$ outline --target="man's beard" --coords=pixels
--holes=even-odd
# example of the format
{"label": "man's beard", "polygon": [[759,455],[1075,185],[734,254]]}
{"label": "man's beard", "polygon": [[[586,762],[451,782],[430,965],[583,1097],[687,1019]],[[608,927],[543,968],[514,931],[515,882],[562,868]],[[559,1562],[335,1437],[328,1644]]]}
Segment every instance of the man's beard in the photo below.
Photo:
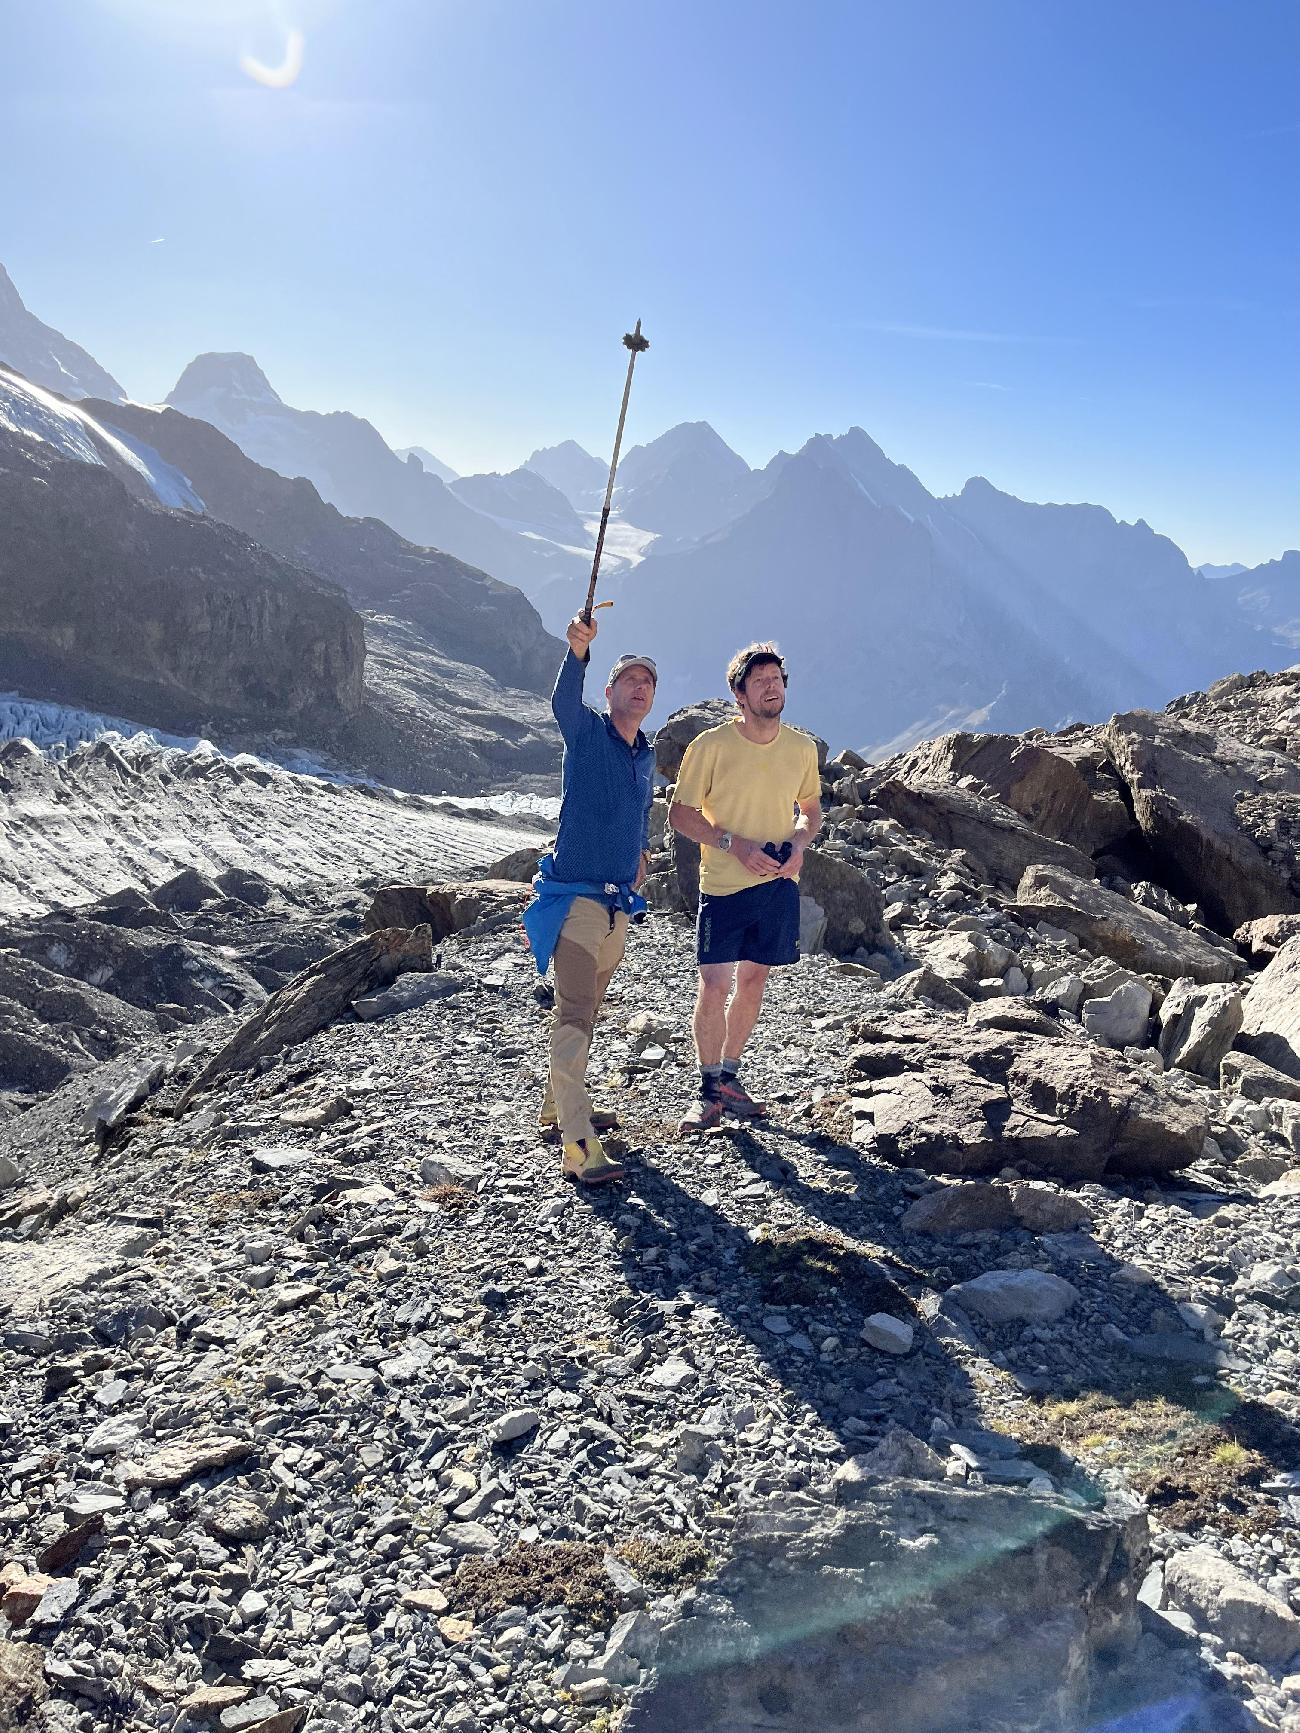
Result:
{"label": "man's beard", "polygon": [[755,707],[756,713],[766,719],[770,719],[778,716],[782,713],[785,703],[785,694],[781,693],[760,701]]}

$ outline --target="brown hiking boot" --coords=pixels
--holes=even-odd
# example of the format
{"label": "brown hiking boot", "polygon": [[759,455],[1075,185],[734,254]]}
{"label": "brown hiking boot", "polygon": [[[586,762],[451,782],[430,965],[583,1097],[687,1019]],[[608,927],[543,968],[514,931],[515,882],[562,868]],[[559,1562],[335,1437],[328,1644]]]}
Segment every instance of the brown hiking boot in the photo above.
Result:
{"label": "brown hiking boot", "polygon": [[734,1117],[747,1120],[767,1116],[768,1109],[765,1103],[755,1101],[736,1077],[724,1075],[717,1085],[717,1095],[725,1112]]}
{"label": "brown hiking boot", "polygon": [[680,1121],[678,1133],[685,1134],[713,1129],[721,1124],[724,1113],[722,1101],[718,1096],[700,1096]]}

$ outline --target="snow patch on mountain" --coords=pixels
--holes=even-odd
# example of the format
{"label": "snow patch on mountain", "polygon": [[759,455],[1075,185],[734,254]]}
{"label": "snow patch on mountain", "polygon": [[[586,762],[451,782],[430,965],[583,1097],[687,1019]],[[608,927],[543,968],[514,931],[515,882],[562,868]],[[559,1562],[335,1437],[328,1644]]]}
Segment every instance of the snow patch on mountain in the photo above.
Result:
{"label": "snow patch on mountain", "polygon": [[0,429],[53,446],[59,454],[74,461],[110,468],[127,468],[143,479],[159,502],[168,507],[202,512],[205,506],[184,475],[149,446],[93,418],[75,406],[13,374],[0,370]]}

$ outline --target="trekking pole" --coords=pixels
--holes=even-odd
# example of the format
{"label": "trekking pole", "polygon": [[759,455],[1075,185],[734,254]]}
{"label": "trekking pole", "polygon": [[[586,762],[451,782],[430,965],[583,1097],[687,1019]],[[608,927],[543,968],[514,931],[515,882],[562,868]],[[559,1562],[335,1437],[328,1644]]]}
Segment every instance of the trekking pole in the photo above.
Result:
{"label": "trekking pole", "polygon": [[[623,344],[630,351],[630,355],[606,491],[595,548],[593,563],[585,605],[580,616],[585,625],[591,623],[599,569],[610,511],[636,357],[648,349],[650,341],[641,335],[641,319],[637,319],[634,331],[623,336]],[[613,604],[601,603],[602,608]]]}

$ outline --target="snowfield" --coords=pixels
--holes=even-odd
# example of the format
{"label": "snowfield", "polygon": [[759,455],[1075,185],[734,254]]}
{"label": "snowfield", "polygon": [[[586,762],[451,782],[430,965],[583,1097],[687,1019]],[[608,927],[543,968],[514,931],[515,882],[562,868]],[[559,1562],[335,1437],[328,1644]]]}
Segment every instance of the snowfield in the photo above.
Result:
{"label": "snowfield", "polygon": [[183,473],[164,461],[156,451],[54,395],[10,373],[0,370],[0,429],[49,445],[65,458],[112,469],[129,470],[145,481],[160,505],[202,513],[205,506]]}

